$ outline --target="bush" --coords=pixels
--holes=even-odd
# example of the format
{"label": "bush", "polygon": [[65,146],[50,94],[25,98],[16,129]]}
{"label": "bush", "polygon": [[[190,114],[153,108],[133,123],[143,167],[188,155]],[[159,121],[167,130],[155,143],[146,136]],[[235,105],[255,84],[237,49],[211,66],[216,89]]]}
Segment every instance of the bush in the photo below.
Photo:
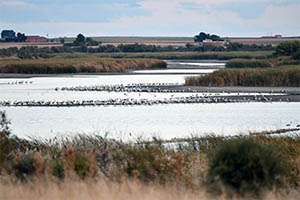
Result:
{"label": "bush", "polygon": [[53,159],[50,163],[51,171],[52,169],[52,174],[53,176],[59,178],[57,179],[63,180],[65,177],[65,173],[64,166],[62,160],[57,160]]}
{"label": "bush", "polygon": [[275,55],[280,56],[293,56],[297,57],[297,53],[299,53],[300,45],[300,41],[286,41],[288,42],[283,42],[279,44],[276,48]]}
{"label": "bush", "polygon": [[253,139],[241,139],[235,140],[231,139],[220,144],[219,147],[214,150],[210,157],[209,169],[207,178],[208,182],[208,191],[217,194],[221,194],[223,189],[227,195],[231,196],[236,193],[239,196],[246,196],[261,197],[264,191],[283,186],[284,178],[289,171],[288,165],[286,161],[276,148],[270,145],[264,145],[254,141]]}
{"label": "bush", "polygon": [[35,175],[36,169],[34,165],[34,159],[32,155],[24,155],[18,160],[17,161],[13,167],[14,171],[16,177],[22,181],[26,181],[34,175]]}

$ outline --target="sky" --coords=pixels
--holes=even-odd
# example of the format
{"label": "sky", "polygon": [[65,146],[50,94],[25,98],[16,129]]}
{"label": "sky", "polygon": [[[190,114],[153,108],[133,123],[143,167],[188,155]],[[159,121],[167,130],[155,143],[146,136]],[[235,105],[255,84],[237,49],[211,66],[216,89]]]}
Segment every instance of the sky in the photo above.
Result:
{"label": "sky", "polygon": [[10,29],[30,35],[39,35],[53,37],[75,36],[79,33],[89,36],[184,36],[191,37],[201,32],[216,34],[225,37],[253,37],[280,34],[284,36],[300,36],[300,0],[0,0],[0,31],[6,29]]}

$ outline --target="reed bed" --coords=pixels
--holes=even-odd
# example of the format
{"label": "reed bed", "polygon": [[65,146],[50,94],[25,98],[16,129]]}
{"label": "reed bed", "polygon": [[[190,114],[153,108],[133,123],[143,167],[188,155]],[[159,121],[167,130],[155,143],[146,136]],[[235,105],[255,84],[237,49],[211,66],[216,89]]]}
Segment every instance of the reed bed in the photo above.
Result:
{"label": "reed bed", "polygon": [[226,64],[226,67],[229,68],[264,68],[271,67],[271,65],[268,61],[264,60],[250,59],[231,59],[233,60],[229,60]]}
{"label": "reed bed", "polygon": [[253,69],[247,68],[239,69],[229,68],[213,72],[213,73],[205,76],[187,77],[185,80],[185,85],[192,86],[272,86],[277,87],[275,86],[300,87],[300,66],[298,65],[296,66],[286,66],[270,68],[257,68]]}
{"label": "reed bed", "polygon": [[48,59],[37,59],[19,60],[15,59],[7,60],[0,60],[0,73],[13,73],[36,74],[51,74],[74,73],[88,73],[111,72],[124,72],[128,70],[148,69],[161,68],[166,68],[166,63],[162,61],[154,59],[124,59],[104,58],[100,58],[96,56],[85,54],[70,54],[68,55],[63,55]]}

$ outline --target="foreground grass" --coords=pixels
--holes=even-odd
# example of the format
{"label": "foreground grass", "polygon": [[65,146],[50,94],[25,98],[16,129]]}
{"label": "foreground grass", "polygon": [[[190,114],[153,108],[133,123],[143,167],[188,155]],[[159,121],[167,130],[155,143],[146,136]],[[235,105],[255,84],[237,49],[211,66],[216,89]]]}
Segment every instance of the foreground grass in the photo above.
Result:
{"label": "foreground grass", "polygon": [[[199,188],[198,191],[169,186],[163,187],[156,185],[147,185],[134,181],[123,180],[123,183],[119,184],[112,183],[108,181],[97,181],[85,182],[72,180],[68,180],[59,184],[52,182],[47,182],[39,180],[32,184],[7,184],[0,183],[0,199],[13,200],[41,200],[39,199],[48,200],[92,200],[142,200],[200,200],[211,200],[218,199],[222,200],[227,199],[225,196],[217,197],[207,194],[203,189]],[[284,199],[295,200],[299,199],[300,195],[296,190],[286,195],[277,195],[270,192],[265,195],[264,199],[269,200],[279,200]]]}
{"label": "foreground grass", "polygon": [[0,73],[14,73],[37,74],[47,74],[70,73],[86,73],[109,72],[124,72],[128,70],[148,69],[161,68],[165,68],[166,64],[162,61],[154,59],[125,59],[103,58],[89,54],[63,54],[47,59],[32,59],[24,60],[12,59],[0,60]]}
{"label": "foreground grass", "polygon": [[98,182],[93,181],[89,183],[80,181],[68,180],[59,185],[52,182],[37,181],[36,183],[28,185],[20,184],[15,185],[7,184],[0,184],[0,199],[14,200],[18,199],[27,200],[41,200],[41,196],[43,200],[66,200],[64,199],[73,200],[101,200],[99,199],[108,200],[159,200],[157,199],[166,200],[179,200],[207,199],[205,192],[194,192],[186,190],[178,190],[178,188],[172,187],[159,187],[155,185],[144,185],[137,182],[128,181],[124,180],[123,184],[116,184],[109,182],[102,181]]}
{"label": "foreground grass", "polygon": [[213,72],[213,73],[205,76],[187,77],[185,80],[185,85],[192,86],[277,86],[300,87],[300,64],[295,66],[285,66],[273,68],[257,68],[253,69],[249,68],[229,68]]}
{"label": "foreground grass", "polygon": [[[70,199],[87,198],[93,199],[99,196],[103,198],[122,199],[132,198],[137,199],[143,198],[148,199],[152,198],[159,199],[189,199],[210,198],[212,194],[206,189],[211,180],[208,174],[210,170],[210,154],[228,141],[235,143],[251,140],[263,146],[268,145],[276,146],[277,154],[285,157],[291,170],[286,173],[282,189],[271,190],[267,189],[258,198],[262,198],[269,194],[275,199],[279,196],[293,198],[294,192],[298,198],[297,187],[300,183],[300,137],[296,135],[292,137],[275,137],[263,135],[254,135],[230,137],[220,137],[212,136],[188,138],[183,142],[165,143],[161,140],[155,138],[151,141],[124,142],[97,136],[78,135],[72,138],[55,138],[48,140],[33,139],[25,140],[11,136],[7,137],[2,132],[0,145],[1,151],[0,158],[0,194],[7,199],[14,199],[21,196],[25,199],[37,199],[41,193],[45,195],[45,199],[62,199],[66,194],[70,195]],[[277,163],[284,162],[277,156],[273,156]],[[227,193],[221,193],[220,198],[227,198]]]}

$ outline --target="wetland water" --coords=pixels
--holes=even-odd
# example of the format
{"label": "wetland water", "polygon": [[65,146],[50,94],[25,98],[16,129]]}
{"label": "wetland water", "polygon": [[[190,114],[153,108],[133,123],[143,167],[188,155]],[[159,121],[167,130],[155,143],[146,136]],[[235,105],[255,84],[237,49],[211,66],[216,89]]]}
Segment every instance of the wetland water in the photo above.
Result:
{"label": "wetland water", "polygon": [[[292,129],[300,122],[300,103],[277,102],[279,103],[239,103],[227,104],[223,103],[217,104],[178,104],[130,106],[63,107],[0,107],[0,110],[5,110],[12,123],[11,128],[14,134],[21,137],[31,136],[36,137],[51,137],[59,135],[69,135],[81,133],[89,134],[93,133],[104,134],[108,132],[109,136],[124,139],[139,136],[147,137],[158,136],[167,139],[178,137],[211,133],[231,135],[249,131],[259,131],[286,128],[287,123],[292,122]],[[157,75],[149,74],[117,75],[79,75],[63,77],[39,77],[27,79],[0,79],[0,101],[56,101],[79,100],[92,100],[123,99],[129,98],[138,99],[166,99],[183,97],[197,94],[185,93],[153,93],[125,92],[69,91],[55,90],[55,88],[83,86],[146,83],[183,84],[186,74],[203,73],[209,73],[225,66],[219,62],[212,63],[197,61],[172,61],[166,71],[181,69],[182,74],[170,74],[163,72]],[[201,92],[196,95],[214,95]]]}

